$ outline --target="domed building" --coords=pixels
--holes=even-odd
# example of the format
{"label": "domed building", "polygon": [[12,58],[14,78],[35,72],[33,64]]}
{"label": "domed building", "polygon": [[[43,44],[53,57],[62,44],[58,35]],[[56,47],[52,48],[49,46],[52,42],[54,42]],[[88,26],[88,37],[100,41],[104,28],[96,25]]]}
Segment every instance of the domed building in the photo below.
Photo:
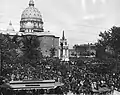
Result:
{"label": "domed building", "polygon": [[58,57],[59,53],[59,37],[57,37],[49,32],[50,31],[44,31],[43,26],[43,22],[42,17],[40,11],[36,8],[33,6],[35,5],[33,0],[31,0],[29,1],[29,5],[22,13],[20,23],[20,33],[22,33],[24,35],[37,35],[40,41],[40,47],[42,51],[43,56],[50,56],[50,50],[51,48],[55,48],[56,52],[55,50],[55,56]]}
{"label": "domed building", "polygon": [[50,49],[55,48],[55,57],[59,57],[59,37],[57,37],[49,32],[50,31],[44,31],[43,26],[43,22],[42,17],[40,11],[36,8],[33,6],[35,5],[33,0],[31,0],[29,1],[29,5],[22,13],[20,23],[20,28],[19,32],[16,32],[13,27],[11,22],[10,22],[8,27],[6,31],[1,31],[5,34],[9,34],[10,36],[15,35],[16,35],[16,34],[20,36],[23,35],[29,36],[32,35],[37,35],[37,37],[38,37],[40,41],[40,45],[41,51],[44,57],[45,56],[50,56]]}

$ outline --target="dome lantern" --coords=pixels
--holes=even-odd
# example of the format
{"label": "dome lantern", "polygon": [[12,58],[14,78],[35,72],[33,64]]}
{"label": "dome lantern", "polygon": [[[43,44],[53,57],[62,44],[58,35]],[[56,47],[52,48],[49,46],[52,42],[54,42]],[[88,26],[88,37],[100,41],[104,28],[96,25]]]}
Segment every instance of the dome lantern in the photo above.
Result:
{"label": "dome lantern", "polygon": [[29,6],[34,6],[34,1],[32,0],[29,1]]}

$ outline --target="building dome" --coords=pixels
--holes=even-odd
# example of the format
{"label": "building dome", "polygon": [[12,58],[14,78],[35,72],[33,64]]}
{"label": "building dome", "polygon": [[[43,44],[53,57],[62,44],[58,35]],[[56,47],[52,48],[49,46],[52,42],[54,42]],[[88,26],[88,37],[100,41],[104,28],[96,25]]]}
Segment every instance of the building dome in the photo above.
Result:
{"label": "building dome", "polygon": [[29,19],[42,20],[42,17],[40,11],[36,8],[34,6],[34,2],[31,0],[30,0],[29,5],[30,6],[26,8],[23,12],[21,16],[21,20],[25,19]]}
{"label": "building dome", "polygon": [[[20,31],[24,31],[28,28],[26,27],[30,27],[27,25],[31,25],[29,26],[34,28],[31,29],[37,32],[43,32],[43,24],[42,17],[40,11],[36,8],[34,6],[34,2],[35,1],[31,0],[29,2],[29,7],[28,7],[22,12],[20,24]],[[32,25],[34,26],[31,26]]]}
{"label": "building dome", "polygon": [[7,31],[15,31],[12,25],[11,20],[8,27],[7,26]]}

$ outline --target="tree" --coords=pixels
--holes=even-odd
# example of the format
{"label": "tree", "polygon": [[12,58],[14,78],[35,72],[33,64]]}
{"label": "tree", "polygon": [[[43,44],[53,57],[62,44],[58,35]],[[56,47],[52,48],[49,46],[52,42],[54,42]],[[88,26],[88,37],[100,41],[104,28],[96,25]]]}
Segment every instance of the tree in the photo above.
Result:
{"label": "tree", "polygon": [[56,47],[55,49],[54,47],[50,49],[50,57],[54,57],[55,55]]}
{"label": "tree", "polygon": [[80,52],[79,51],[79,47],[81,46],[77,45],[74,45],[73,48],[74,49],[76,53],[76,58],[78,56]]}
{"label": "tree", "polygon": [[104,33],[100,32],[100,35],[98,35],[102,38],[100,39],[99,39],[96,45],[97,48],[96,49],[97,53],[96,51],[96,56],[99,58],[101,58],[107,61],[111,58],[113,60],[114,59],[115,60],[111,66],[115,68],[112,69],[116,69],[117,72],[119,66],[118,62],[119,64],[120,54],[120,43],[119,45],[120,39],[120,27],[117,27],[115,26],[113,27],[107,31],[102,32]]}
{"label": "tree", "polygon": [[117,56],[119,56],[120,54],[120,43],[119,45],[120,39],[120,27],[115,27],[111,28],[110,32],[111,30],[111,40],[110,38],[111,43],[112,44],[110,44],[114,51]]}
{"label": "tree", "polygon": [[16,53],[17,46],[14,42],[13,40],[12,42],[12,38],[7,34],[7,35],[0,34],[0,63],[1,75],[4,75],[6,73],[4,72],[6,69],[13,68],[11,67],[14,62],[15,64],[15,62],[17,58],[17,51]]}
{"label": "tree", "polygon": [[3,65],[3,58],[5,51],[6,47],[7,49],[5,38],[6,37],[2,34],[0,34],[0,77],[2,75]]}
{"label": "tree", "polygon": [[97,45],[96,43],[97,49],[101,50],[100,49],[100,48],[103,49],[103,50],[105,54],[105,50],[106,51],[110,52],[116,56],[116,59],[120,54],[120,43],[119,45],[120,39],[120,27],[117,27],[115,26],[113,27],[107,31],[102,32],[104,33],[100,32],[99,37],[100,35],[101,39],[99,39]]}
{"label": "tree", "polygon": [[28,63],[26,64],[30,63],[30,64],[35,66],[36,63],[39,63],[42,57],[42,55],[40,47],[40,41],[37,36],[32,35],[26,36],[28,35],[23,35],[21,41],[20,45],[20,49],[23,53],[23,56],[21,56],[21,60],[24,61],[21,63]]}

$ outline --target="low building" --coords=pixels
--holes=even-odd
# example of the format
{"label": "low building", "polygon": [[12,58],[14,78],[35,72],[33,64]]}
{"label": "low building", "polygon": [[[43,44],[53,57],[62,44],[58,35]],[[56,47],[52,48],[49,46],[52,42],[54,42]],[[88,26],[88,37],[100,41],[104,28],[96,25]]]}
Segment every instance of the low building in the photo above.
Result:
{"label": "low building", "polygon": [[74,44],[73,49],[69,49],[69,55],[70,57],[74,57],[87,56],[93,56],[93,58],[96,54],[96,46],[93,44],[84,44],[80,45],[75,45]]}

